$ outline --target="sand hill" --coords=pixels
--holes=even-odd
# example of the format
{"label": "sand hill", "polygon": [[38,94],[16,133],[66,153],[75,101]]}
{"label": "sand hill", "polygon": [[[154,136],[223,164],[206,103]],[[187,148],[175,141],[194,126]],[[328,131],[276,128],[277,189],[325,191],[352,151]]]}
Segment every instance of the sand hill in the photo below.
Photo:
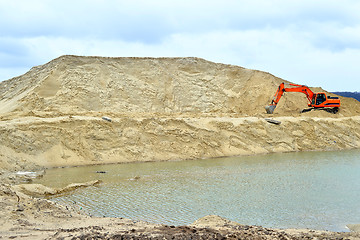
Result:
{"label": "sand hill", "polygon": [[[265,114],[264,106],[268,104],[280,83],[285,81],[268,73],[235,66],[215,63],[197,58],[113,58],[62,56],[44,65],[32,68],[29,72],[19,77],[1,83],[0,98],[0,113],[17,112],[24,114],[30,112],[50,112],[58,114],[73,114],[93,112],[126,113],[154,113],[165,114],[188,113],[194,114],[205,113],[219,114],[223,113],[250,116],[257,114]],[[285,95],[275,113],[292,115],[307,107],[307,101],[304,94],[299,93],[290,93]],[[344,103],[339,116],[350,116],[360,113],[360,105],[349,99],[341,98]]]}
{"label": "sand hill", "polygon": [[239,67],[209,62],[199,58],[110,58],[63,56],[44,65],[32,68],[28,73],[3,83],[0,94],[2,102],[1,113],[12,111],[18,112],[43,111],[68,114],[73,113],[101,112],[120,113],[197,113],[229,113],[244,114],[263,113],[263,106],[268,102],[276,87],[282,80],[263,72],[246,69]]}
{"label": "sand hill", "polygon": [[[342,107],[338,114],[316,111],[300,114],[300,110],[307,107],[307,100],[302,93],[287,93],[280,102],[274,114],[270,116],[265,113],[264,106],[268,104],[280,83],[285,81],[268,73],[235,66],[216,63],[197,58],[118,58],[62,56],[46,64],[34,67],[24,75],[0,83],[0,167],[8,169],[20,169],[38,166],[45,167],[121,162],[203,158],[247,154],[310,150],[330,150],[360,147],[359,117],[360,113],[360,103],[353,99],[341,97]],[[270,124],[265,121],[266,117],[274,117],[283,122],[280,126]],[[105,115],[112,122],[102,119]]]}

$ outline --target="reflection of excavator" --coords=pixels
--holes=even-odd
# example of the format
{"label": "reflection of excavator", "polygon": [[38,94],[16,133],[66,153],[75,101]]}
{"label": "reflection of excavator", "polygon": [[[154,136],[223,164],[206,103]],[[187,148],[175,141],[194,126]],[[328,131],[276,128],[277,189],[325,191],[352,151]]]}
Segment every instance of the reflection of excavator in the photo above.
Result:
{"label": "reflection of excavator", "polygon": [[334,97],[326,96],[325,92],[316,93],[312,92],[307,86],[294,84],[288,84],[295,87],[284,88],[284,83],[281,83],[278,88],[278,89],[271,102],[271,104],[265,107],[267,113],[272,114],[274,111],[280,99],[285,92],[299,92],[303,93],[307,96],[308,102],[309,100],[308,106],[312,108],[308,109],[304,109],[302,112],[310,111],[313,109],[322,109],[333,113],[337,113],[340,106],[340,100],[338,97]]}

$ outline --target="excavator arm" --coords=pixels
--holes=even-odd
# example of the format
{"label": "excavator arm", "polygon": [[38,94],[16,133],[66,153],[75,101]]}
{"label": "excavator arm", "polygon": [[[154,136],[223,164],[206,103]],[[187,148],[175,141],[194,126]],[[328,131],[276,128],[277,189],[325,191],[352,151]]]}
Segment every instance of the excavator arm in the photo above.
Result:
{"label": "excavator arm", "polygon": [[274,111],[277,105],[284,93],[285,92],[300,92],[305,94],[310,104],[312,101],[312,97],[313,99],[314,94],[307,86],[294,84],[288,84],[295,87],[287,88],[285,88],[285,84],[283,83],[281,83],[278,88],[278,89],[273,98],[270,104],[271,105],[266,106],[265,108],[267,112],[267,113],[272,114]]}

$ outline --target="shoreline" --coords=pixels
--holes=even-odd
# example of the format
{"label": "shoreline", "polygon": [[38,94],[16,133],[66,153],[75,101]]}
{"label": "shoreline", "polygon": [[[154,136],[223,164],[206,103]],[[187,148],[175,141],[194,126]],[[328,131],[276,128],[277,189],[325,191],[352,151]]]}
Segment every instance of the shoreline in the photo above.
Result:
{"label": "shoreline", "polygon": [[[187,238],[199,239],[205,236],[209,239],[215,239],[220,237],[231,238],[235,236],[244,238],[249,237],[249,239],[257,238],[274,239],[302,239],[306,238],[329,239],[339,239],[343,238],[352,239],[360,239],[360,233],[359,224],[348,224],[349,232],[335,232],[323,230],[305,229],[275,229],[258,226],[244,225],[228,220],[218,216],[206,216],[187,226],[174,226],[163,224],[157,224],[121,218],[97,217],[91,217],[85,213],[78,212],[48,200],[40,198],[36,198],[26,195],[21,192],[14,190],[13,185],[3,183],[0,190],[2,199],[7,205],[12,207],[12,211],[7,212],[13,219],[16,214],[15,222],[24,222],[16,228],[2,225],[0,229],[0,234],[4,239],[16,237],[22,237],[22,239],[45,238],[59,238],[70,239],[74,237],[84,238],[85,237],[98,237],[110,239],[115,239],[119,236],[135,239],[154,238],[160,237],[166,239],[170,239],[176,235],[181,239],[189,239]],[[34,206],[38,207],[42,213],[34,213]],[[58,225],[59,221],[63,221],[62,225]],[[6,177],[2,173],[1,178]]]}
{"label": "shoreline", "polygon": [[[163,118],[148,117],[144,118],[115,118],[110,122],[102,120],[101,117],[73,117],[25,119],[0,121],[0,131],[3,135],[4,141],[0,142],[1,159],[0,168],[10,170],[35,169],[39,166],[47,168],[56,167],[79,166],[126,162],[144,162],[178,160],[205,159],[217,157],[241,156],[282,152],[317,151],[327,151],[360,148],[360,135],[357,130],[360,123],[360,116],[334,118],[302,117],[273,117],[283,122],[278,126],[267,122],[261,117],[217,118],[212,117],[192,118],[187,117]],[[330,128],[332,134],[328,134]]]}
{"label": "shoreline", "polygon": [[[346,232],[350,231],[350,229],[344,230],[342,225],[338,225],[335,223],[331,223],[335,225],[332,226],[338,226],[336,227],[330,228],[324,225],[323,228],[321,228],[311,227],[311,221],[307,222],[307,223],[310,229],[314,230],[325,231],[325,230],[330,231],[337,231]],[[112,172],[115,171],[111,165],[110,169],[109,167],[99,168],[85,168],[88,167],[94,166],[92,165],[89,166],[84,166],[84,168],[81,168],[81,171],[92,172],[98,172],[95,170],[103,170],[111,176]],[[184,215],[184,219],[178,217],[177,215],[177,219],[180,219],[184,220],[176,223],[167,220],[171,219],[171,216],[169,216],[169,219],[163,218],[165,220],[164,222],[160,222],[158,221],[154,223],[165,224],[172,224],[176,225],[183,224],[190,224],[190,221],[185,221],[185,219],[189,220]],[[97,174],[91,176],[96,178],[86,178],[86,180],[76,179],[77,180],[72,179],[72,181],[67,181],[66,184],[67,184],[71,182],[78,182],[87,181],[91,180],[100,179],[106,182],[107,177],[105,177],[105,175],[100,174],[98,178],[95,175]],[[291,154],[295,152],[287,152],[285,153],[278,153],[277,152],[275,156],[269,156],[269,158],[280,159],[284,158],[283,154]],[[262,155],[260,156],[263,160],[265,159],[261,156],[268,155],[274,155],[270,153],[266,154],[246,155],[244,159],[245,161],[249,161],[249,159],[253,159],[250,157]],[[48,184],[51,186],[59,186],[58,184],[53,184],[53,182],[51,182],[51,178],[47,177],[44,181],[46,182],[42,181],[40,183],[44,184]],[[326,154],[325,156],[332,156],[335,151],[332,151],[328,150],[326,151],[310,151],[315,153],[316,154],[320,154],[326,152],[330,155]],[[340,155],[341,154],[342,151],[345,155],[343,156],[347,156],[351,151],[356,151],[355,156],[358,154],[356,154],[360,148],[358,149],[348,149],[340,151]],[[191,165],[190,161],[202,162],[205,164],[207,160],[212,160],[210,159],[200,159],[198,160],[181,160],[180,162],[189,162]],[[137,179],[137,176],[141,176],[141,179],[143,175],[144,176],[150,177],[146,175],[147,173],[138,172],[135,179]],[[58,175],[60,174],[61,169],[59,169],[54,172],[50,173],[50,176],[53,176],[55,172],[57,176]],[[308,159],[306,157],[311,155],[304,155],[301,154],[296,156],[297,159],[300,155],[301,156],[300,158]],[[145,162],[134,162],[135,166],[139,166],[139,168],[142,168],[140,164]],[[134,180],[134,178],[132,177],[126,176],[128,177],[123,177],[123,179],[130,180]],[[260,223],[258,224],[262,225],[260,226],[273,228],[275,226],[264,226]],[[290,225],[281,225],[281,228],[288,228],[286,227]],[[243,156],[233,156],[229,158],[235,158],[239,157],[241,158]],[[213,159],[217,159],[221,161],[222,157],[219,157],[215,158],[211,158]],[[98,211],[89,211],[96,215],[97,217],[96,212]],[[291,224],[292,227],[296,227],[296,224]],[[346,222],[344,223],[354,223],[353,221],[349,222],[344,221]],[[64,181],[61,185],[61,186],[65,186]],[[167,161],[170,162],[178,162],[180,161]],[[340,157],[342,156],[339,155],[335,155],[339,158]],[[68,175],[68,171],[63,173]],[[232,220],[237,219],[232,216]],[[179,166],[176,164],[174,165],[169,165],[172,166]],[[128,163],[119,163],[122,165]],[[249,222],[245,221],[245,223],[249,224]],[[201,217],[201,214],[196,216]],[[111,216],[115,216],[113,213]],[[122,216],[117,214],[116,216]],[[304,153],[309,152],[308,150]],[[77,172],[80,171],[80,170],[76,170]],[[265,156],[266,160],[268,158]],[[38,180],[37,183],[39,183],[40,182]],[[345,220],[350,220],[346,218]],[[354,152],[351,154],[354,155]],[[295,156],[295,155],[292,155],[290,156]],[[159,166],[163,166],[162,164]],[[152,166],[154,165],[150,165],[148,166]],[[155,165],[153,166],[157,166],[159,165]],[[288,221],[292,223],[294,222]],[[123,172],[121,175],[124,174]],[[90,205],[93,205],[93,201],[92,204]],[[305,152],[300,152],[303,153]],[[285,157],[288,158],[290,157]],[[105,164],[108,165],[110,164]],[[119,167],[122,168],[124,167]],[[132,215],[127,215],[130,216]]]}
{"label": "shoreline", "polygon": [[[19,237],[23,239],[71,239],[75,238],[86,239],[100,238],[105,239],[117,239],[121,236],[122,239],[175,239],[217,239],[221,238],[232,239],[311,239],[315,238],[320,239],[360,239],[360,232],[336,232],[305,229],[272,229],[259,226],[243,225],[223,218],[218,216],[206,216],[197,220],[192,224],[185,226],[175,226],[163,224],[157,224],[121,218],[115,218],[91,217],[83,213],[74,211],[66,207],[45,199],[30,197],[20,192],[14,192],[11,188],[4,191],[4,187],[3,183],[0,187],[0,195],[2,199],[6,204],[7,215],[6,219],[1,218],[0,236],[4,239],[11,239]],[[355,230],[357,226],[353,226]]]}
{"label": "shoreline", "polygon": [[[360,149],[360,135],[357,130],[360,123],[360,116],[331,118],[307,117],[273,117],[282,121],[280,125],[270,124],[260,117],[220,118],[209,117],[193,118],[176,116],[164,119],[151,117],[134,119],[126,118],[113,118],[112,122],[104,121],[99,117],[81,118],[37,118],[34,122],[32,118],[15,120],[2,120],[0,126],[4,133],[8,134],[8,129],[12,129],[12,135],[8,135],[9,139],[19,140],[12,137],[24,134],[30,126],[34,136],[27,134],[27,138],[33,138],[35,143],[40,140],[38,144],[28,148],[16,147],[20,153],[9,149],[11,140],[0,146],[4,150],[2,154],[8,164],[2,167],[1,179],[11,172],[41,170],[52,167],[61,167],[123,163],[190,160],[199,158],[206,159],[217,157],[238,156],[250,156],[258,154],[280,153],[306,151],[330,151]],[[359,232],[320,232],[312,230],[277,230],[253,226],[231,226],[218,224],[216,228],[212,227],[200,228],[196,227],[159,225],[129,220],[108,218],[96,218],[85,216],[63,206],[57,206],[47,200],[22,196],[19,202],[15,196],[22,194],[10,189],[19,179],[12,177],[2,184],[2,199],[5,206],[0,214],[10,225],[3,224],[0,230],[2,236],[28,236],[32,239],[36,236],[64,236],[63,229],[67,229],[68,236],[90,236],[113,237],[119,232],[124,236],[136,238],[153,237],[154,232],[169,238],[175,234],[180,234],[184,238],[204,236],[211,238],[215,236],[252,236],[252,238],[295,239],[306,237],[324,239],[345,237],[346,238],[360,239]],[[334,129],[331,139],[327,133],[329,128]],[[44,214],[38,214],[33,212],[36,207]],[[120,141],[113,141],[120,132]],[[61,139],[62,145],[56,144],[56,139]],[[351,227],[358,231],[358,224]],[[44,133],[48,140],[41,137]],[[342,129],[348,130],[345,135]],[[113,149],[117,149],[115,156]],[[115,221],[118,226],[114,228]],[[122,128],[121,132],[115,131]],[[129,231],[135,228],[135,232]]]}

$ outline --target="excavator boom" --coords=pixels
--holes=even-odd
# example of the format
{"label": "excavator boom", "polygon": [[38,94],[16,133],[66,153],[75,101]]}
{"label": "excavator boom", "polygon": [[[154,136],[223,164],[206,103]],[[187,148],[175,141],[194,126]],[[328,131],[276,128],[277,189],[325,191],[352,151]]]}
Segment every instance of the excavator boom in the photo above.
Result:
{"label": "excavator boom", "polygon": [[340,101],[341,100],[336,97],[332,97],[328,96],[328,98],[325,93],[314,93],[311,89],[304,85],[292,84],[288,84],[292,86],[293,87],[286,88],[284,83],[281,83],[278,88],[278,89],[269,105],[265,107],[267,113],[272,114],[274,111],[284,92],[300,92],[305,94],[307,98],[309,103],[308,104],[309,107],[318,108],[333,108],[333,111],[335,114],[340,106]]}

